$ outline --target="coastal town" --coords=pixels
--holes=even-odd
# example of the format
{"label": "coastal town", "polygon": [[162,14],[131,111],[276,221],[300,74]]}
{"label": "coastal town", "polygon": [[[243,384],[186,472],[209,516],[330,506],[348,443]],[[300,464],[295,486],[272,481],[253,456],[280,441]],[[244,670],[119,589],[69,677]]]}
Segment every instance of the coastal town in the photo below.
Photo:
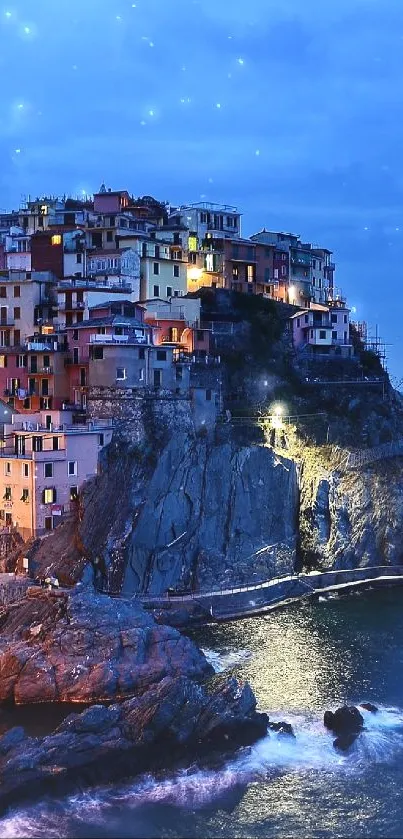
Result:
{"label": "coastal town", "polygon": [[[295,359],[318,362],[316,378],[327,363],[354,357],[349,305],[335,278],[336,268],[332,250],[302,241],[301,236],[264,229],[244,239],[241,214],[236,207],[202,202],[176,207],[149,197],[135,198],[126,190],[114,191],[103,184],[93,198],[44,197],[25,201],[17,211],[0,213],[0,410],[1,414],[0,521],[2,533],[17,532],[25,540],[51,532],[75,506],[83,484],[97,474],[102,451],[111,441],[116,417],[128,398],[163,400],[179,405],[185,398],[196,429],[211,428],[223,414],[220,372],[220,334],[233,325],[215,320],[205,311],[203,294],[208,288],[217,295],[233,292],[274,301],[285,311]],[[354,327],[366,340],[365,323]]]}

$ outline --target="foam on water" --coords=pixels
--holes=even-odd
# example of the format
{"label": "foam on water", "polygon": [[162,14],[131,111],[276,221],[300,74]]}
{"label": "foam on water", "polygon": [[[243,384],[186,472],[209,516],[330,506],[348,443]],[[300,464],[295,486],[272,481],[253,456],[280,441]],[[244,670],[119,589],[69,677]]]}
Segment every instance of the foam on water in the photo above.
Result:
{"label": "foam on water", "polygon": [[220,652],[214,650],[202,648],[202,651],[210,664],[212,665],[216,673],[220,673],[239,665],[252,657],[252,654],[246,649],[234,651]]}
{"label": "foam on water", "polygon": [[[76,825],[76,835],[80,834],[80,825],[87,824],[95,828],[109,822],[114,808],[136,809],[144,805],[159,804],[196,809],[209,806],[237,786],[267,780],[283,772],[288,773],[311,769],[328,773],[351,772],[363,772],[375,763],[389,763],[403,750],[403,713],[402,709],[380,707],[378,713],[373,714],[361,708],[365,723],[365,730],[347,754],[339,754],[333,747],[333,735],[324,729],[323,717],[289,714],[284,717],[293,725],[296,739],[273,732],[251,747],[240,750],[222,769],[201,769],[196,765],[161,778],[148,774],[130,783],[71,796],[57,803],[49,801],[12,813],[0,820],[0,836],[6,839],[18,839],[24,837],[50,837],[54,839],[72,834],[72,825]],[[272,719],[281,717],[272,713]]]}

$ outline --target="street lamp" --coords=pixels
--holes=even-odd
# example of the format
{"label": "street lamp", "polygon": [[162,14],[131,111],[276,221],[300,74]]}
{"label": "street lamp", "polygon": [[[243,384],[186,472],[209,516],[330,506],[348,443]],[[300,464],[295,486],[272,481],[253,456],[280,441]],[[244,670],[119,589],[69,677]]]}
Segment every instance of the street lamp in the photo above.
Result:
{"label": "street lamp", "polygon": [[271,422],[273,428],[283,428],[283,417],[285,413],[285,406],[280,403],[276,403],[272,406],[271,413]]}

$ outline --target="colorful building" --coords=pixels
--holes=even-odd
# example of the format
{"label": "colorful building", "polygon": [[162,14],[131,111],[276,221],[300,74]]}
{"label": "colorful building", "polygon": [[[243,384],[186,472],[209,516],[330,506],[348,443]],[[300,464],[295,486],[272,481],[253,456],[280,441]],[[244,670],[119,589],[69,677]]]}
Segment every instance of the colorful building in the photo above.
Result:
{"label": "colorful building", "polygon": [[110,422],[100,421],[80,425],[72,424],[72,412],[60,411],[31,413],[23,418],[16,414],[10,423],[4,425],[4,432],[0,452],[0,521],[3,527],[16,527],[24,539],[38,536],[55,528],[75,504],[80,490],[85,481],[97,474],[100,450],[110,442],[113,430]]}

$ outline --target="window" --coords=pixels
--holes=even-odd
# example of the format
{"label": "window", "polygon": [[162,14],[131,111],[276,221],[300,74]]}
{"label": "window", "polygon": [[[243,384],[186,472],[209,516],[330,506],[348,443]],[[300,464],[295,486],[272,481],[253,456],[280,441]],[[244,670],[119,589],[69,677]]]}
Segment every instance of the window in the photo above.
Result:
{"label": "window", "polygon": [[344,315],[344,324],[347,324],[347,315]]}
{"label": "window", "polygon": [[81,264],[82,262],[82,255],[81,253],[77,253],[76,256],[76,260],[77,264]]}
{"label": "window", "polygon": [[47,531],[51,531],[52,529],[52,517],[45,517],[44,522],[46,532]]}
{"label": "window", "polygon": [[247,281],[249,282],[253,282],[254,278],[254,266],[252,265],[248,265],[247,268]]}
{"label": "window", "polygon": [[6,486],[3,498],[7,501],[11,501],[12,497],[11,487],[10,486]]}
{"label": "window", "polygon": [[104,446],[104,435],[102,432],[99,436],[99,446]]}
{"label": "window", "polygon": [[159,297],[160,291],[160,289],[159,285],[154,285],[153,290],[153,296],[155,297]]}
{"label": "window", "polygon": [[317,260],[313,259],[313,265],[312,263],[313,269],[316,269],[316,261]]}
{"label": "window", "polygon": [[51,236],[51,242],[52,246],[56,246],[61,245],[62,241],[62,237],[60,234],[56,234]]}
{"label": "window", "polygon": [[126,380],[126,369],[122,367],[118,367],[116,370],[116,380],[120,380],[121,381]]}
{"label": "window", "polygon": [[175,278],[179,278],[180,274],[180,272],[179,265],[174,265],[173,268],[173,275]]}
{"label": "window", "polygon": [[166,289],[166,291],[167,297],[171,297],[173,293],[173,291],[172,287],[168,286]]}
{"label": "window", "polygon": [[332,324],[337,323],[338,317],[337,319],[337,314],[332,314],[331,316],[331,320]]}
{"label": "window", "polygon": [[76,476],[77,474],[77,461],[69,461],[68,464],[68,476]]}
{"label": "window", "polygon": [[332,331],[332,339],[335,340],[337,339],[338,335],[337,331]]}
{"label": "window", "polygon": [[344,331],[344,342],[347,343],[348,339],[348,335],[347,331]]}
{"label": "window", "polygon": [[14,307],[14,318],[15,320],[19,320],[21,317],[21,311],[20,307]]}
{"label": "window", "polygon": [[78,499],[78,487],[76,486],[71,486],[70,489],[70,501],[73,502],[77,501]]}
{"label": "window", "polygon": [[7,366],[7,355],[0,355],[0,368],[6,368]]}
{"label": "window", "polygon": [[14,296],[14,298],[20,298],[21,296],[21,291],[20,286],[14,286],[13,292]]}
{"label": "window", "polygon": [[45,368],[49,368],[50,366],[50,356],[48,355],[44,355],[43,358],[43,365]]}
{"label": "window", "polygon": [[108,243],[113,241],[113,232],[111,231],[107,231],[106,239]]}
{"label": "window", "polygon": [[274,279],[278,279],[279,277],[279,270],[278,268],[274,268]]}
{"label": "window", "polygon": [[42,379],[41,388],[41,395],[44,396],[48,396],[49,394],[49,380],[47,379]]}
{"label": "window", "polygon": [[300,318],[297,318],[297,326],[299,329],[300,325]]}
{"label": "window", "polygon": [[310,331],[310,335],[311,339],[312,339],[314,335],[313,330],[312,328]]}
{"label": "window", "polygon": [[59,444],[60,438],[56,436],[55,435],[52,439],[52,447],[54,451],[58,451],[59,449]]}
{"label": "window", "polygon": [[162,350],[157,350],[157,355],[156,353],[157,360],[162,361],[166,361],[167,357],[167,355],[166,351]]}
{"label": "window", "polygon": [[144,360],[145,358],[145,350],[144,348],[140,348],[139,351],[139,356],[138,356],[140,360]]}
{"label": "window", "polygon": [[76,328],[74,331],[73,329],[73,340],[78,341],[79,339],[79,332]]}
{"label": "window", "polygon": [[211,401],[212,397],[212,393],[211,389],[206,389],[206,401]]}
{"label": "window", "polygon": [[282,265],[284,266],[281,266],[281,274],[282,276],[286,276],[287,271],[286,266]]}
{"label": "window", "polygon": [[25,478],[29,478],[29,464],[27,463],[23,463],[22,466],[22,476]]}
{"label": "window", "polygon": [[309,318],[308,314],[307,313],[304,317],[304,320],[307,325]]}
{"label": "window", "polygon": [[140,370],[139,368],[139,373],[138,378],[140,382],[144,381],[144,370],[142,367]]}
{"label": "window", "polygon": [[96,347],[92,347],[92,356],[93,360],[102,360],[104,356],[103,353],[103,347],[99,347],[95,346]]}
{"label": "window", "polygon": [[320,330],[319,333],[319,338],[322,339],[326,339],[326,331],[324,330]]}
{"label": "window", "polygon": [[173,342],[177,342],[178,340],[178,328],[176,327],[171,327],[170,330],[170,340]]}
{"label": "window", "polygon": [[29,489],[27,488],[23,488],[22,493],[21,499],[20,500],[24,502],[28,502],[29,500]]}
{"label": "window", "polygon": [[78,347],[74,347],[73,350],[73,362],[74,364],[78,364],[79,362],[79,349]]}
{"label": "window", "polygon": [[32,441],[32,448],[34,452],[42,452],[43,450],[43,441],[42,437],[37,436],[33,436]]}
{"label": "window", "polygon": [[55,488],[45,488],[42,493],[42,504],[49,504],[56,503],[57,494]]}
{"label": "window", "polygon": [[155,245],[155,258],[159,258],[160,256],[160,247],[159,245]]}
{"label": "window", "polygon": [[155,275],[159,275],[160,271],[159,270],[160,267],[158,262],[154,262],[153,265],[153,274]]}
{"label": "window", "polygon": [[84,318],[84,314],[81,310],[81,312],[77,312],[76,321],[78,323],[79,323],[83,322]]}
{"label": "window", "polygon": [[7,288],[3,286],[1,286],[0,289],[0,298],[7,298]]}
{"label": "window", "polygon": [[21,342],[21,334],[19,329],[14,329],[14,346],[19,346]]}
{"label": "window", "polygon": [[197,330],[196,333],[196,339],[199,341],[204,341],[204,331],[202,330]]}
{"label": "window", "polygon": [[44,464],[44,477],[47,478],[53,478],[53,462],[49,462]]}
{"label": "window", "polygon": [[12,474],[12,469],[11,462],[6,462],[5,465],[5,475],[8,476]]}

